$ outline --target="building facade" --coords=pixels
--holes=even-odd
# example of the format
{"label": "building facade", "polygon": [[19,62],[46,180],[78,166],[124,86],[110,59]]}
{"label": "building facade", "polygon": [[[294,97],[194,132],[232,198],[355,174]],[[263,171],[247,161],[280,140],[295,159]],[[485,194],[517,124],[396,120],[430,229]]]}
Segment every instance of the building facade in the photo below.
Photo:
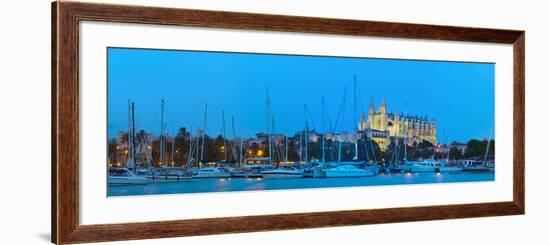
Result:
{"label": "building facade", "polygon": [[379,106],[375,111],[374,102],[371,100],[367,117],[363,115],[359,123],[358,128],[361,131],[366,131],[368,136],[379,144],[382,150],[387,149],[390,143],[390,138],[403,138],[407,137],[408,143],[427,141],[437,146],[436,124],[434,119],[430,120],[425,116],[408,115],[393,113],[388,113],[385,98],[384,98]]}

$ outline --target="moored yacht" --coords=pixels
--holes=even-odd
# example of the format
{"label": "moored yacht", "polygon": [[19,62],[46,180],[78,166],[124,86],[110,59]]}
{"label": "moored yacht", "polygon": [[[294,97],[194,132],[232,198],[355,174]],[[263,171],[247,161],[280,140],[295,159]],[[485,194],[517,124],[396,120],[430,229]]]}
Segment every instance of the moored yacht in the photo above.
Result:
{"label": "moored yacht", "polygon": [[313,178],[324,178],[326,177],[325,172],[325,168],[326,170],[327,166],[326,164],[323,164],[316,166],[311,169],[313,172]]}
{"label": "moored yacht", "polygon": [[207,167],[205,168],[201,168],[195,169],[192,173],[192,178],[222,178],[231,177],[231,176],[230,172],[226,169],[217,167]]}
{"label": "moored yacht", "polygon": [[452,166],[448,166],[443,162],[438,161],[431,159],[426,159],[428,160],[420,161],[421,162],[413,161],[407,161],[401,168],[406,172],[455,172],[462,171],[463,169],[459,167]]}
{"label": "moored yacht", "polygon": [[109,168],[108,183],[110,185],[143,185],[148,183],[148,179],[145,177],[141,176],[137,176],[131,171],[127,168],[111,168],[110,170]]}
{"label": "moored yacht", "polygon": [[185,170],[185,169],[174,167],[171,168],[167,167],[168,168],[160,168],[156,169],[146,176],[151,182],[187,182],[191,180],[191,176],[189,176]]}
{"label": "moored yacht", "polygon": [[270,179],[289,178],[300,178],[304,177],[304,172],[303,170],[299,170],[293,167],[289,166],[281,166],[281,167],[271,170],[262,171],[261,173],[263,178],[266,179]]}
{"label": "moored yacht", "polygon": [[238,169],[233,170],[235,171],[231,171],[231,176],[234,177],[253,178],[257,178],[262,177],[262,171],[265,171],[273,168],[272,165],[246,165]]}
{"label": "moored yacht", "polygon": [[330,168],[324,170],[324,174],[326,178],[347,177],[369,177],[374,176],[376,175],[378,171],[374,167],[370,167],[362,168],[357,165],[351,164],[344,164],[336,167]]}

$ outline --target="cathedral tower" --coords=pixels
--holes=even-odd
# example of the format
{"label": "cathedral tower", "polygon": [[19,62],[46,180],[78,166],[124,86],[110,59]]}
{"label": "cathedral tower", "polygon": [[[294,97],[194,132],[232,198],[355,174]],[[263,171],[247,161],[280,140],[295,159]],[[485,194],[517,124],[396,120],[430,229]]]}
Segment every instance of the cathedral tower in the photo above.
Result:
{"label": "cathedral tower", "polygon": [[[381,133],[386,135],[378,140],[378,144],[384,144],[380,146],[386,149],[390,137],[407,137],[410,142],[420,142],[423,140],[427,141],[435,145],[437,144],[436,123],[434,119],[429,120],[426,116],[408,115],[393,113],[388,113],[387,108],[386,100],[384,96],[379,107],[375,108],[373,100],[371,99],[367,117],[367,119],[364,115],[359,123],[359,129]],[[388,140],[383,140],[384,137]]]}

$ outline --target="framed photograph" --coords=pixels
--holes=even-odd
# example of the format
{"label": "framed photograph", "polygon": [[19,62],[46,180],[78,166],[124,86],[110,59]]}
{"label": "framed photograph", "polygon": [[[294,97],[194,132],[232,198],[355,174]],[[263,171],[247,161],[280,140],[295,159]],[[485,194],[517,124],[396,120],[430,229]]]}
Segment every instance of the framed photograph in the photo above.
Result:
{"label": "framed photograph", "polygon": [[52,242],[62,244],[339,226],[523,214],[525,210],[524,187],[524,68],[525,31],[226,12],[57,1],[52,7]]}

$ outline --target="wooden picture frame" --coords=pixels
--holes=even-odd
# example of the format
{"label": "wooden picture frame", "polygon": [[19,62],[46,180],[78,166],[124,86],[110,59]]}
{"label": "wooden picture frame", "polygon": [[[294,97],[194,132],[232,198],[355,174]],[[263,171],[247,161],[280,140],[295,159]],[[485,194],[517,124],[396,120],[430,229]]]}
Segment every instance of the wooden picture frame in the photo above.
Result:
{"label": "wooden picture frame", "polygon": [[[52,4],[52,101],[52,157],[51,200],[52,242],[58,244],[158,238],[215,234],[355,225],[446,219],[525,214],[524,186],[525,180],[524,142],[525,68],[525,31],[396,23],[258,14],[164,8],[154,7],[98,4],[59,1]],[[356,210],[217,218],[118,224],[79,225],[79,63],[79,22],[83,20],[131,23],[276,31],[382,37],[513,44],[513,201],[503,202],[397,208]]]}

